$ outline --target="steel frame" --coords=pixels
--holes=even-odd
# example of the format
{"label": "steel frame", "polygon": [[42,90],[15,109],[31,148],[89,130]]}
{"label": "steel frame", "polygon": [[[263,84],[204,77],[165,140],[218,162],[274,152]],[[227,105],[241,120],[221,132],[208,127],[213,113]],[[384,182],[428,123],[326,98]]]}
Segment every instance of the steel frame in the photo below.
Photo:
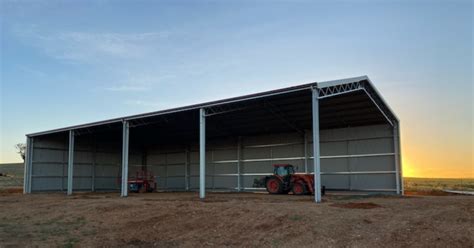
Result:
{"label": "steel frame", "polygon": [[70,130],[69,132],[68,159],[68,170],[67,189],[67,195],[72,195],[73,191],[73,182],[74,162],[74,136],[75,138],[74,130]]}
{"label": "steel frame", "polygon": [[206,129],[206,111],[203,107],[202,109],[201,107],[199,115],[200,123],[200,140],[199,144],[200,174],[200,199],[204,199],[205,198],[205,194],[206,188],[205,190],[206,182],[205,183],[206,175],[206,133],[205,135]]}
{"label": "steel frame", "polygon": [[357,84],[362,85],[361,82],[364,82],[363,86],[369,95],[376,95],[378,99],[373,99],[378,106],[383,106],[383,111],[388,113],[394,119],[398,120],[394,113],[367,76],[361,76],[359,77],[349,78],[331,81],[321,82],[319,83],[315,82],[303,85],[276,90],[234,98],[200,104],[165,110],[118,118],[67,127],[41,132],[27,134],[29,137],[72,130],[85,129],[85,132],[89,132],[88,128],[100,125],[107,125],[120,123],[125,120],[130,121],[148,117],[164,115],[191,110],[197,110],[202,108],[207,109],[214,108],[228,104],[238,103],[244,101],[259,99],[267,97],[312,89],[316,87],[322,90],[323,97],[333,96],[339,94],[347,93],[353,90],[359,90],[354,88]]}
{"label": "steel frame", "polygon": [[259,99],[267,97],[295,92],[311,89],[316,83],[316,82],[309,84],[277,90],[260,93],[239,97],[217,101],[200,104],[193,105],[182,107],[147,113],[118,118],[78,125],[62,128],[41,132],[27,134],[27,136],[36,136],[65,131],[81,129],[85,129],[96,126],[101,125],[105,125],[116,124],[125,121],[130,121],[142,118],[171,114],[185,111],[205,109],[223,105],[256,99]]}
{"label": "steel frame", "polygon": [[[385,108],[389,110],[385,110],[380,106],[385,106],[383,99],[379,101],[374,98],[372,93],[372,87],[370,83],[366,86],[367,79],[362,79],[364,80],[351,82],[344,84],[338,84],[332,85],[325,87],[317,87],[319,99],[322,99],[359,91],[363,91],[370,99],[391,126],[394,126],[393,121],[396,117],[394,115],[388,107]],[[394,117],[391,118],[389,117],[389,113]]]}
{"label": "steel frame", "polygon": [[122,167],[121,188],[121,197],[127,197],[128,195],[128,174],[129,152],[129,122],[124,120],[123,122],[122,135]]}
{"label": "steel frame", "polygon": [[400,134],[399,123],[395,121],[395,126],[393,127],[394,139],[394,149],[395,163],[395,167],[397,174],[396,173],[397,187],[397,193],[402,195],[404,194],[403,183],[402,169],[401,162],[400,141]]}
{"label": "steel frame", "polygon": [[32,138],[27,137],[26,140],[26,148],[24,166],[24,177],[23,190],[23,194],[25,194],[29,193],[28,190],[28,176],[29,178],[28,170],[30,165],[29,164],[29,160],[31,159],[29,154],[30,150],[30,139]]}
{"label": "steel frame", "polygon": [[31,137],[27,137],[26,140],[26,149],[25,153],[24,170],[24,180],[23,193],[26,194],[31,193],[32,175],[32,171],[33,151],[33,138]]}
{"label": "steel frame", "polygon": [[403,164],[402,166],[403,159],[402,161],[401,140],[400,123],[401,122],[397,121],[398,139],[398,147],[399,167],[399,175],[401,182],[400,181],[401,189],[401,195],[404,195],[404,188],[403,171]]}
{"label": "steel frame", "polygon": [[33,169],[34,151],[34,138],[31,138],[30,145],[30,150],[29,154],[30,156],[28,170],[28,192],[31,193],[32,189],[32,179]]}
{"label": "steel frame", "polygon": [[319,99],[323,99],[329,97],[335,96],[337,95],[344,94],[362,89],[363,87],[360,81],[354,81],[356,82],[351,82],[349,83],[330,86],[326,87],[318,88],[318,95]]}
{"label": "steel frame", "polygon": [[[123,141],[122,148],[122,179],[121,196],[127,196],[129,144],[129,126],[138,126],[151,124],[141,118],[157,116],[185,111],[199,109],[200,129],[199,154],[200,176],[200,198],[204,199],[205,195],[206,141],[205,131],[206,127],[205,118],[209,116],[243,110],[251,106],[262,105],[261,101],[244,107],[240,102],[299,91],[312,90],[313,143],[315,186],[316,191],[315,198],[316,203],[321,201],[320,188],[320,175],[328,173],[320,173],[320,159],[343,158],[370,156],[383,156],[394,155],[396,161],[397,193],[403,193],[403,185],[400,148],[400,137],[398,119],[368,78],[364,76],[362,77],[319,83],[315,83],[269,92],[202,104],[126,117],[64,128],[27,135],[27,147],[28,151],[25,161],[24,193],[31,193],[31,174],[33,163],[33,136],[65,131],[69,131],[68,166],[68,184],[67,191],[68,195],[72,194],[73,186],[74,151],[74,136],[92,132],[89,128],[99,125],[110,125],[121,121],[123,125],[122,136]],[[388,122],[393,128],[395,153],[352,155],[320,156],[319,119],[319,100],[356,91],[364,91]],[[280,114],[277,108],[263,101],[263,107],[270,107],[270,111],[285,122],[285,124],[304,134],[304,151],[305,171],[308,172],[308,159],[307,136],[305,131],[300,129],[296,125]],[[286,158],[257,159],[245,160],[241,158],[241,146],[239,138],[237,161],[238,165],[237,175],[238,179],[237,191],[241,191],[241,177],[249,175],[241,172],[241,163],[253,161],[265,161],[282,160]],[[189,164],[187,160],[185,175],[186,184],[185,189],[189,190],[189,180],[190,176],[187,168]],[[214,161],[210,164],[231,162],[232,160],[226,161]],[[94,181],[90,188],[94,191]],[[96,177],[92,171],[92,180]],[[359,173],[357,172],[339,172],[343,173]],[[161,120],[167,121],[164,115]],[[359,172],[368,174],[373,172]],[[302,159],[298,157],[289,159]],[[385,173],[394,173],[390,171]],[[94,160],[93,169],[95,164]]]}
{"label": "steel frame", "polygon": [[313,150],[314,160],[313,158],[314,172],[314,180],[315,202],[320,204],[321,200],[321,180],[320,157],[320,150],[319,117],[319,97],[317,88],[312,88],[312,118]]}

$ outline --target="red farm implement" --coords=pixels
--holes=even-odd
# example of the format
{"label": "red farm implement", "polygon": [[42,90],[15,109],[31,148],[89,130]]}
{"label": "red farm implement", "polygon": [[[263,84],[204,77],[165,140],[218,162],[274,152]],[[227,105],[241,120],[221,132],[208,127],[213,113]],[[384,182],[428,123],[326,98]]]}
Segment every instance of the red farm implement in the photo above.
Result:
{"label": "red farm implement", "polygon": [[152,173],[147,171],[142,170],[136,172],[135,176],[133,176],[129,177],[128,182],[128,188],[130,192],[141,193],[148,192],[152,192],[156,190],[156,185],[155,178]]}

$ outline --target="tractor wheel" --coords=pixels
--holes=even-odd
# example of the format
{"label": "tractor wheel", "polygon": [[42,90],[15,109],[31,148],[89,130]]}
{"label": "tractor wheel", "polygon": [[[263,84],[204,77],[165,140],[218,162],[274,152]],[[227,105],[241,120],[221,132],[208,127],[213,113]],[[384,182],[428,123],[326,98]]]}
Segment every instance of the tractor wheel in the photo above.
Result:
{"label": "tractor wheel", "polygon": [[292,191],[294,195],[305,195],[307,192],[306,185],[301,182],[296,182],[293,184]]}
{"label": "tractor wheel", "polygon": [[279,194],[282,192],[282,188],[283,186],[281,180],[275,177],[271,177],[273,178],[269,178],[266,182],[266,187],[267,191],[271,194]]}

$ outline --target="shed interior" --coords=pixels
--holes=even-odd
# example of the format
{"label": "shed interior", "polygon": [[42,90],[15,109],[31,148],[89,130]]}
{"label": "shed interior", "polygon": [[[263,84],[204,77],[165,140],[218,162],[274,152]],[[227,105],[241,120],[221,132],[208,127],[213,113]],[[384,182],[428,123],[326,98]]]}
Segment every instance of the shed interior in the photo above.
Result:
{"label": "shed interior", "polygon": [[[206,190],[254,191],[263,189],[253,187],[254,179],[271,174],[273,164],[284,163],[293,164],[299,173],[313,173],[312,92],[307,86],[260,96],[256,94],[244,99],[236,98],[177,109],[173,111],[152,113],[128,118],[129,128],[129,151],[128,176],[144,169],[152,172],[156,179],[158,190],[169,191],[199,190],[199,111],[203,106],[206,110]],[[319,113],[321,164],[321,183],[329,190],[345,190],[396,193],[400,191],[401,178],[397,166],[397,132],[393,125],[399,122],[380,102],[374,89],[363,80],[359,80],[364,90],[347,90],[342,94],[320,94]],[[117,191],[121,189],[122,157],[122,118],[108,122],[71,128],[32,136],[31,192],[54,191],[66,191],[68,175],[68,151],[69,129],[74,131],[73,191]]]}

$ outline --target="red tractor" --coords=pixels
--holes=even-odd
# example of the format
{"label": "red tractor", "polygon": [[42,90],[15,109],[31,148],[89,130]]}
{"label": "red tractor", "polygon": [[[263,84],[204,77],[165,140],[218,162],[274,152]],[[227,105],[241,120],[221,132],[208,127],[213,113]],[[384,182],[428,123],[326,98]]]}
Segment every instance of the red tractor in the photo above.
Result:
{"label": "red tractor", "polygon": [[[254,182],[254,187],[260,187],[265,186],[267,190],[270,194],[287,194],[291,191],[295,195],[314,194],[314,176],[310,174],[296,174],[293,166],[289,164],[275,164],[274,167],[273,175],[265,177],[261,179],[256,179]],[[321,190],[323,196],[325,192],[324,185]]]}

